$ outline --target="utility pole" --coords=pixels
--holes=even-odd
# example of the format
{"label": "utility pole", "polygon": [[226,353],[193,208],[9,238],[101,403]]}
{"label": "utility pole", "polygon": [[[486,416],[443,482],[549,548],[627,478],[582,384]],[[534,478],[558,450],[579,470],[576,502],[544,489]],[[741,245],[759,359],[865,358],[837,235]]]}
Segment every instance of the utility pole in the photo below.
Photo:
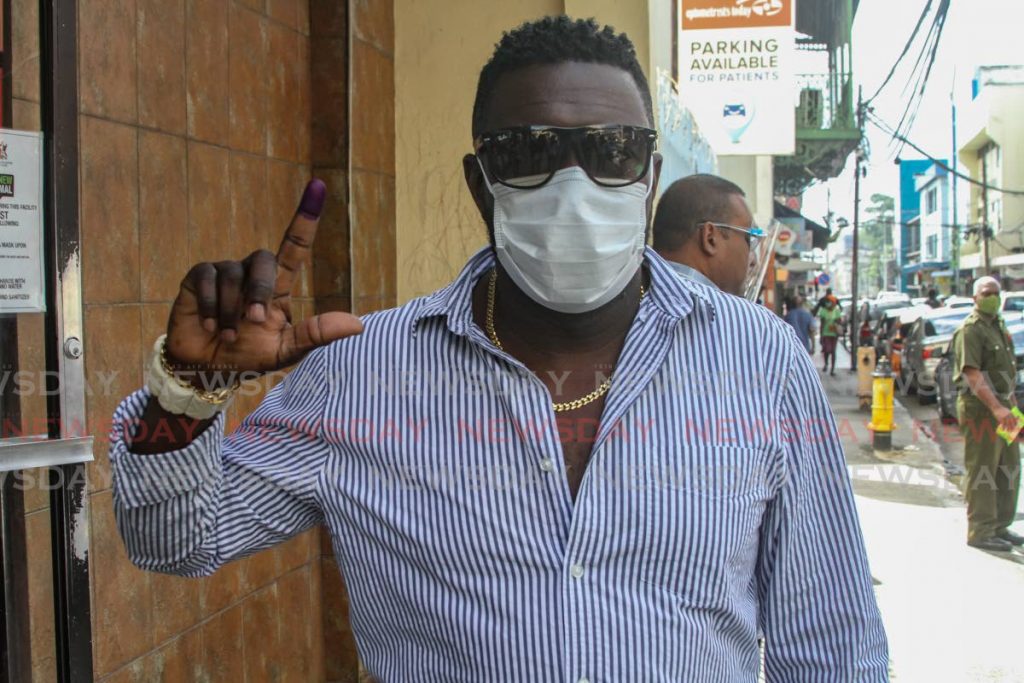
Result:
{"label": "utility pole", "polygon": [[859,307],[858,290],[859,268],[859,226],[860,204],[860,189],[862,169],[863,121],[863,109],[862,86],[858,86],[857,117],[857,126],[860,136],[855,153],[855,177],[853,231],[853,254],[851,267],[852,275],[852,296],[850,322],[850,336],[851,362],[850,366],[851,372],[857,372],[857,353],[859,337],[858,319]]}
{"label": "utility pole", "polygon": [[981,149],[982,173],[982,224],[981,228],[982,234],[982,258],[984,270],[983,275],[991,275],[990,250],[989,241],[990,237],[989,214],[987,161],[989,146],[987,145]]}
{"label": "utility pole", "polygon": [[950,96],[952,119],[952,143],[951,168],[954,172],[950,173],[952,201],[952,238],[951,242],[952,252],[951,265],[953,272],[953,281],[954,285],[952,294],[960,295],[960,249],[961,237],[958,219],[958,178],[956,174],[958,167],[957,126],[957,111],[954,96],[954,92],[951,88]]}

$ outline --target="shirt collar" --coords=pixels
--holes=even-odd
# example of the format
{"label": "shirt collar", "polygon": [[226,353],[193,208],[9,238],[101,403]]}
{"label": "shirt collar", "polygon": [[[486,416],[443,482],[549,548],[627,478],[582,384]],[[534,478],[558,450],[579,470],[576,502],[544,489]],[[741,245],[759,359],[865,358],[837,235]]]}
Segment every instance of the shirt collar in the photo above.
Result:
{"label": "shirt collar", "polygon": [[[455,335],[466,336],[473,325],[472,294],[476,282],[496,265],[496,258],[492,247],[486,246],[471,257],[455,280],[445,287],[425,297],[412,320],[414,334],[421,320],[433,317],[444,317],[449,328]],[[699,303],[712,319],[716,315],[712,295],[693,283],[678,276],[670,265],[649,247],[645,247],[644,263],[650,274],[650,290],[645,298],[659,314],[680,320],[689,314]]]}
{"label": "shirt collar", "polygon": [[706,276],[698,270],[688,265],[667,259],[666,260],[667,265],[680,276],[709,287],[716,287],[716,285]]}

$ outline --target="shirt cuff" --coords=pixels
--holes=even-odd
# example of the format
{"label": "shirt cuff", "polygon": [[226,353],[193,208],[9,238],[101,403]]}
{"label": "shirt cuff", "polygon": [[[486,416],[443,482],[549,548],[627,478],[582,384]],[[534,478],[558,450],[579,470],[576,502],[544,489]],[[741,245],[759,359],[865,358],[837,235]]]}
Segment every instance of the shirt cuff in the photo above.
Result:
{"label": "shirt cuff", "polygon": [[114,414],[109,453],[113,472],[114,493],[121,506],[128,509],[157,504],[190,492],[205,484],[214,486],[220,477],[220,449],[224,426],[224,412],[218,413],[213,424],[185,448],[156,454],[139,454],[131,452],[129,448],[151,394],[147,389],[141,389],[127,397],[118,407]]}

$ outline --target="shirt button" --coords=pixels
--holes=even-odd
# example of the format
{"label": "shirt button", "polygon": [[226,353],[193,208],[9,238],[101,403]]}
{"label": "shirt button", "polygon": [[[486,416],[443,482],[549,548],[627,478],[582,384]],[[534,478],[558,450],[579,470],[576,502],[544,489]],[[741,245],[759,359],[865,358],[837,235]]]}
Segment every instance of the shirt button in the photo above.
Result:
{"label": "shirt button", "polygon": [[590,683],[590,680],[586,677],[580,677],[582,678],[578,679],[577,683]]}
{"label": "shirt button", "polygon": [[578,579],[582,577],[584,573],[584,568],[578,564],[574,564],[570,569],[571,577]]}
{"label": "shirt button", "polygon": [[549,458],[545,458],[540,461],[540,468],[545,472],[549,472],[553,471],[554,467],[553,461]]}

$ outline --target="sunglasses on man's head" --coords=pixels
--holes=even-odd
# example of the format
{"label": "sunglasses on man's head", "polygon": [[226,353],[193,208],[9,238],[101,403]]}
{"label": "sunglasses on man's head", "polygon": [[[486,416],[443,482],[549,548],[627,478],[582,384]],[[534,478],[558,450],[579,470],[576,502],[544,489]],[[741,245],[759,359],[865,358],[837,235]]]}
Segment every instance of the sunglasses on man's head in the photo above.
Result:
{"label": "sunglasses on man's head", "polygon": [[621,125],[565,128],[549,126],[526,126],[504,129],[483,133],[474,140],[474,148],[488,174],[496,181],[507,186],[522,189],[537,188],[547,183],[559,169],[565,167],[571,153],[573,159],[595,183],[608,187],[622,187],[637,182],[647,174],[656,144],[657,132],[649,128]]}

